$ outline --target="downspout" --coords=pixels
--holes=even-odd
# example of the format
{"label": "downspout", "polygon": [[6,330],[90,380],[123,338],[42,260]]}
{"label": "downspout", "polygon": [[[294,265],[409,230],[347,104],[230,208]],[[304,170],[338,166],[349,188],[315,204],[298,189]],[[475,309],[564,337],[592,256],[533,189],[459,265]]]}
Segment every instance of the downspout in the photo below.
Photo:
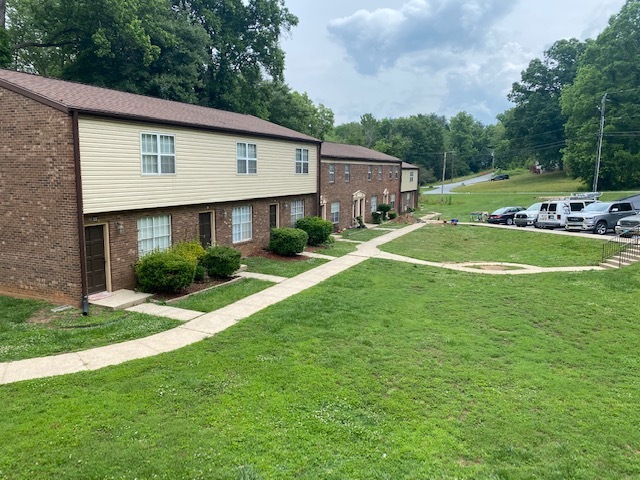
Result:
{"label": "downspout", "polygon": [[321,150],[322,142],[317,145],[317,186],[316,207],[317,217],[321,217],[322,212],[321,201],[322,194],[321,187],[321,173],[322,169],[321,158]]}
{"label": "downspout", "polygon": [[79,126],[78,117],[78,113],[75,109],[72,114],[73,149],[74,155],[75,184],[76,192],[77,221],[79,245],[81,279],[82,301],[82,315],[88,315],[88,296],[87,273],[86,258],[85,235],[84,223],[81,170],[80,159]]}

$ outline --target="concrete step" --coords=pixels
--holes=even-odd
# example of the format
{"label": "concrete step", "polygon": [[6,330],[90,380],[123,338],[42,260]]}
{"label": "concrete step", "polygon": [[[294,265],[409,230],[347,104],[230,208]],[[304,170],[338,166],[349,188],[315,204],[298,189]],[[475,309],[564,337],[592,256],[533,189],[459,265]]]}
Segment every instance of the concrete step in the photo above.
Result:
{"label": "concrete step", "polygon": [[113,310],[121,310],[144,303],[154,295],[123,289],[112,292],[103,292],[89,296],[88,300],[90,304],[96,305],[112,309]]}

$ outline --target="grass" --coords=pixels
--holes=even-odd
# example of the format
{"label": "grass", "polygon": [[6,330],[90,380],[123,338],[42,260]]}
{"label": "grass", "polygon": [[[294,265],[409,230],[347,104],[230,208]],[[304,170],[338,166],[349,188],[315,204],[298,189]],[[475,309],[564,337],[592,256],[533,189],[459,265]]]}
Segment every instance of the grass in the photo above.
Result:
{"label": "grass", "polygon": [[[132,312],[120,311],[113,311],[94,306],[90,307],[90,315],[85,317],[76,309],[56,313],[50,312],[54,306],[40,301],[16,299],[8,297],[0,296],[0,362],[10,361],[81,350],[139,338],[170,329],[180,324],[179,321]],[[32,321],[36,316],[39,321]]]}
{"label": "grass", "polygon": [[261,291],[275,284],[274,283],[248,278],[244,278],[237,281],[214,288],[204,292],[193,295],[185,299],[170,304],[174,307],[204,312],[210,312],[223,307]]}
{"label": "grass", "polygon": [[323,247],[316,252],[318,253],[335,257],[340,257],[345,255],[356,251],[356,244],[351,243],[349,242],[337,241],[333,243]]}
{"label": "grass", "polygon": [[0,457],[0,479],[81,478],[362,479],[566,479],[615,479],[640,477],[640,399],[638,392],[640,325],[629,302],[640,287],[640,266],[615,271],[511,276],[468,274],[372,259],[251,317],[208,340],[174,352],[97,371],[1,386],[0,427],[4,442]]}
{"label": "grass", "polygon": [[558,194],[585,191],[584,187],[579,180],[573,179],[567,176],[565,171],[558,171],[535,175],[528,172],[521,172],[514,175],[510,175],[510,179],[501,181],[487,182],[480,183],[457,188],[455,191],[459,193],[469,192],[474,193],[484,193],[488,192],[503,193],[529,192]]}
{"label": "grass", "polygon": [[597,265],[601,261],[603,238],[588,239],[583,237],[563,235],[550,235],[542,232],[524,231],[516,227],[512,229],[498,229],[476,226],[437,224],[424,227],[379,247],[383,251],[428,261],[456,262],[483,261],[519,263],[544,267],[577,266]]}
{"label": "grass", "polygon": [[342,238],[350,240],[359,241],[364,242],[383,235],[389,232],[377,228],[357,229],[348,229],[344,230],[341,234]]}
{"label": "grass", "polygon": [[293,277],[327,262],[327,260],[314,258],[310,258],[303,260],[297,259],[274,259],[262,257],[247,257],[242,259],[242,263],[247,265],[247,271],[289,278]]}

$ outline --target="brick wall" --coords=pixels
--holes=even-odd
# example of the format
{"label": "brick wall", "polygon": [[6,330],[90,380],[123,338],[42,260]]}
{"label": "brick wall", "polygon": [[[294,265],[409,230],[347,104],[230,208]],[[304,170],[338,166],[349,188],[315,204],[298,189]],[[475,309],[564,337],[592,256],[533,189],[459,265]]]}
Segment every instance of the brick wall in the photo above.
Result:
{"label": "brick wall", "polygon": [[[85,225],[100,224],[108,225],[109,239],[108,258],[111,274],[112,290],[134,288],[136,284],[133,266],[138,259],[138,240],[137,221],[140,217],[167,215],[171,215],[172,242],[199,240],[199,212],[215,212],[215,240],[217,244],[232,246],[240,251],[246,256],[261,250],[268,245],[270,233],[269,222],[269,205],[279,204],[279,226],[290,226],[290,206],[292,200],[303,200],[305,204],[305,216],[317,215],[317,198],[314,194],[307,195],[251,200],[243,202],[196,205],[90,215],[85,215]],[[253,221],[253,237],[251,241],[233,244],[232,239],[232,208],[251,205]]]}
{"label": "brick wall", "polygon": [[73,151],[72,124],[70,116],[0,87],[0,293],[47,299],[59,303],[79,304],[81,296],[81,284]]}
{"label": "brick wall", "polygon": [[[364,192],[366,196],[365,203],[365,222],[372,223],[371,206],[371,196],[377,196],[377,205],[384,203],[383,191],[388,190],[390,203],[391,193],[396,195],[396,211],[400,206],[400,178],[395,176],[395,168],[400,164],[379,163],[373,162],[369,163],[355,162],[349,163],[350,169],[350,180],[346,183],[344,175],[345,161],[336,162],[326,159],[321,162],[321,193],[326,202],[326,219],[331,221],[331,203],[340,201],[340,221],[336,228],[341,229],[353,226],[353,194],[359,191]],[[329,164],[335,164],[335,179],[334,183],[329,183]],[[371,181],[368,180],[368,169],[369,165],[373,166]],[[382,180],[378,179],[378,166],[382,166]],[[393,167],[392,178],[389,178],[389,167]]]}

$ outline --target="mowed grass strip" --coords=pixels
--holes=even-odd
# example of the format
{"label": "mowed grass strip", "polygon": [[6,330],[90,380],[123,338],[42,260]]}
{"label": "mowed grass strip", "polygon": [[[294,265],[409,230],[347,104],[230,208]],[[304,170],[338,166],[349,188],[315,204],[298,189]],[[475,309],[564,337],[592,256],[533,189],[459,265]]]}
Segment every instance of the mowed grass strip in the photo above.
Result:
{"label": "mowed grass strip", "polygon": [[304,272],[326,263],[328,260],[313,258],[309,258],[300,256],[293,258],[282,257],[281,259],[269,258],[257,256],[253,257],[245,257],[240,261],[247,266],[247,271],[289,278],[296,276]]}
{"label": "mowed grass strip", "polygon": [[76,309],[56,313],[50,312],[54,305],[39,301],[18,299],[0,296],[0,362],[3,362],[76,351],[116,343],[147,336],[179,326],[182,322],[133,312],[113,311],[94,306],[90,306],[90,315],[84,316]]}
{"label": "mowed grass strip", "polygon": [[426,226],[379,247],[383,251],[427,261],[440,262],[458,262],[481,261],[517,263],[545,267],[578,266],[596,265],[601,261],[603,240],[599,237],[592,239],[577,236],[548,234],[544,232],[527,232],[515,227],[500,229],[477,226],[443,224],[426,225]]}
{"label": "mowed grass strip", "polygon": [[204,292],[198,293],[179,301],[170,303],[170,306],[180,308],[204,312],[210,312],[231,304],[237,301],[259,292],[275,284],[274,283],[248,278],[244,278],[228,284],[222,285]]}
{"label": "mowed grass strip", "polygon": [[0,386],[1,475],[13,479],[52,478],[131,478],[378,479],[401,478],[618,479],[640,477],[640,398],[638,392],[640,325],[629,301],[640,287],[640,269],[636,266],[617,271],[513,276],[469,274],[372,259],[245,320],[210,339],[178,351],[98,371]]}

